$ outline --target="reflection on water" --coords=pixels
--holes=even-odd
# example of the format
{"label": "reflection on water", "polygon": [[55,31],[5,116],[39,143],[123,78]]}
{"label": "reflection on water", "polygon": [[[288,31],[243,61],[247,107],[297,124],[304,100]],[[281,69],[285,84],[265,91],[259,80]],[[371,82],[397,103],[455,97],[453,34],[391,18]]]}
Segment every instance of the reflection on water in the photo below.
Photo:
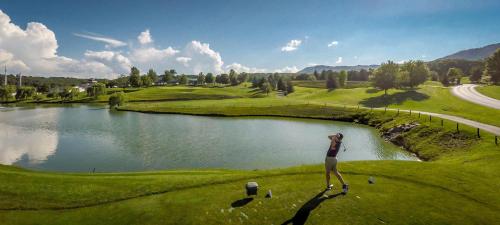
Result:
{"label": "reflection on water", "polygon": [[[40,129],[34,129],[30,126],[26,127],[20,126],[12,126],[4,123],[8,121],[13,122],[25,120],[25,118],[12,118],[13,113],[0,112],[0,163],[3,164],[10,165],[18,161],[23,160],[30,164],[37,164],[46,161],[49,156],[55,153],[58,141],[57,133],[40,127]],[[45,116],[52,117],[48,119],[50,120],[56,119],[55,114],[50,113]],[[27,119],[36,119],[36,114],[32,117]]]}
{"label": "reflection on water", "polygon": [[27,157],[28,163],[35,164],[45,161],[47,157],[55,153],[57,146],[57,140],[58,142],[57,134],[52,132],[48,132],[44,130],[29,130],[11,126],[0,124],[0,163],[10,165],[23,157]]}
{"label": "reflection on water", "polygon": [[72,107],[20,108],[0,109],[0,163],[18,165],[23,167],[46,170],[71,171],[88,171],[94,168],[98,171],[131,171],[176,168],[232,168],[247,169],[284,167],[305,164],[321,163],[329,144],[328,134],[339,131],[345,134],[344,142],[348,151],[339,153],[339,160],[416,159],[407,153],[381,140],[374,129],[364,126],[346,123],[300,119],[256,118],[221,118],[178,115],[164,115],[109,111],[105,109],[83,105],[77,105]]}

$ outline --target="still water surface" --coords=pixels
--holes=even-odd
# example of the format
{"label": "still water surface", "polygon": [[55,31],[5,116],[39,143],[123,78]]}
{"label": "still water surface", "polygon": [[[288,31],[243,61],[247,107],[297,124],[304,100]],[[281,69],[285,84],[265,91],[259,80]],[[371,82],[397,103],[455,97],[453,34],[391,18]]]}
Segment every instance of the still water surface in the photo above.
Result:
{"label": "still water surface", "polygon": [[383,141],[375,129],[361,125],[339,122],[303,119],[251,117],[230,118],[138,113],[109,111],[102,106],[74,105],[65,107],[8,107],[0,108],[0,164],[13,165],[39,170],[62,171],[91,171],[94,167],[98,172],[109,171],[135,171],[180,168],[214,168],[259,169],[283,167],[305,164],[322,163],[329,144],[327,135],[337,131],[345,134],[344,144],[348,150],[338,155],[340,161],[353,160],[371,160],[388,159],[415,160],[416,158],[393,145]]}

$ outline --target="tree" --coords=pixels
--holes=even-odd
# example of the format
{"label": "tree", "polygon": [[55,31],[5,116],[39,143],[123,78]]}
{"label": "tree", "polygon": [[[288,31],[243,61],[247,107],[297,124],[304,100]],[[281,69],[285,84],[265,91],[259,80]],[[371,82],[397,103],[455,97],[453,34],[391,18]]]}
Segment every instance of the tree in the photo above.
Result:
{"label": "tree", "polygon": [[143,86],[147,87],[151,86],[153,81],[151,79],[148,75],[145,75],[140,77],[141,78],[141,82]]}
{"label": "tree", "polygon": [[271,92],[272,88],[271,84],[267,81],[265,81],[260,87],[261,91],[267,94],[268,96],[270,92]]}
{"label": "tree", "polygon": [[384,90],[384,94],[387,95],[387,90],[391,88],[394,88],[396,84],[396,79],[398,75],[399,71],[399,67],[398,64],[394,63],[394,62],[389,60],[385,63],[382,63],[380,67],[374,71],[373,84],[376,87]]}
{"label": "tree", "polygon": [[148,73],[147,74],[147,75],[152,83],[155,83],[158,79],[157,73],[152,69],[149,69]]}
{"label": "tree", "polygon": [[200,72],[197,78],[197,85],[204,85],[205,83],[205,79],[206,79],[204,74],[202,73],[204,72]]}
{"label": "tree", "polygon": [[181,85],[185,85],[188,84],[188,79],[186,75],[182,74],[180,77],[179,82]]}
{"label": "tree", "polygon": [[248,74],[244,72],[240,74],[239,74],[237,78],[237,79],[239,83],[243,83],[247,81],[248,79]]}
{"label": "tree", "polygon": [[258,81],[257,77],[254,76],[252,80],[252,88],[260,87],[259,86],[259,79]]}
{"label": "tree", "polygon": [[174,79],[174,74],[170,72],[173,70],[168,71],[170,70],[166,70],[164,71],[163,82],[164,82],[168,84],[169,83],[173,81]]}
{"label": "tree", "polygon": [[285,91],[286,93],[287,89],[286,83],[283,79],[283,78],[280,77],[277,83],[277,89],[283,91]]}
{"label": "tree", "polygon": [[359,80],[364,81],[368,81],[369,79],[370,72],[365,69],[361,69],[359,73]]}
{"label": "tree", "polygon": [[470,79],[473,83],[477,83],[481,80],[483,72],[481,69],[482,68],[477,67],[473,67],[470,72]]}
{"label": "tree", "polygon": [[318,80],[320,76],[316,70],[314,70],[313,75],[315,80]]}
{"label": "tree", "polygon": [[211,84],[215,82],[214,75],[211,73],[207,73],[205,80],[207,84],[208,83]]}
{"label": "tree", "polygon": [[445,59],[443,60],[436,60],[429,62],[426,63],[430,70],[435,71],[441,76],[446,75],[450,67],[451,68],[458,68],[462,70],[463,71],[469,71],[474,67],[480,67],[484,69],[484,62],[480,61],[471,61],[460,59]]}
{"label": "tree", "polygon": [[413,88],[425,82],[428,78],[430,73],[428,68],[423,61],[417,60],[419,61],[415,61],[409,60],[411,61],[406,62],[401,66],[401,70],[404,71],[408,72],[405,76],[407,75],[406,80],[403,84],[403,86],[408,86],[411,88]]}
{"label": "tree", "polygon": [[338,78],[332,71],[328,71],[327,75],[326,84],[326,88],[330,90],[332,90],[340,87],[338,80]]}
{"label": "tree", "polygon": [[231,85],[235,86],[239,84],[237,77],[238,75],[235,70],[231,69],[229,74],[229,78]]}
{"label": "tree", "polygon": [[449,86],[450,81],[449,83],[449,81],[448,74],[444,74],[440,76],[439,77],[440,82],[444,85],[442,86]]}
{"label": "tree", "polygon": [[109,101],[108,103],[110,107],[113,107],[120,106],[124,105],[126,101],[126,97],[124,93],[122,92],[116,92],[110,96]]}
{"label": "tree", "polygon": [[32,97],[36,94],[36,91],[34,87],[24,86],[25,87],[21,87],[17,88],[16,92],[15,97],[17,100],[25,100]]}
{"label": "tree", "polygon": [[486,61],[486,65],[485,74],[488,76],[490,76],[490,81],[494,83],[495,84],[499,84],[500,82],[500,49],[497,49],[494,54],[489,57]]}
{"label": "tree", "polygon": [[287,80],[287,94],[292,93],[294,92],[294,88],[293,84],[291,80]]}
{"label": "tree", "polygon": [[230,78],[228,74],[221,74],[220,77],[220,83],[223,84],[229,84],[230,82]]}
{"label": "tree", "polygon": [[69,98],[70,94],[70,90],[67,88],[63,88],[62,91],[61,90],[58,94],[60,98],[61,97],[62,100],[67,100]]}
{"label": "tree", "polygon": [[316,77],[316,76],[310,74],[307,76],[307,80],[313,81],[317,80]]}
{"label": "tree", "polygon": [[87,91],[87,96],[92,97],[97,97],[101,95],[105,95],[106,93],[106,88],[105,84],[101,83],[97,83],[93,85],[92,86],[87,88],[86,93]]}
{"label": "tree", "polygon": [[463,72],[458,68],[450,68],[447,73],[446,75],[448,80],[450,80],[458,85],[459,83],[460,85],[460,80],[462,76]]}
{"label": "tree", "polygon": [[129,80],[130,85],[133,87],[139,87],[143,84],[141,82],[140,71],[136,67],[132,67],[131,70]]}
{"label": "tree", "polygon": [[428,76],[430,76],[432,81],[438,81],[439,79],[439,74],[435,71],[430,71],[430,75]]}
{"label": "tree", "polygon": [[175,69],[174,69],[170,69],[169,73],[173,75],[174,77],[177,73]]}
{"label": "tree", "polygon": [[327,76],[327,71],[326,70],[322,70],[317,80],[326,80]]}
{"label": "tree", "polygon": [[264,84],[264,83],[268,82],[267,78],[262,77],[258,82],[258,87],[261,88]]}
{"label": "tree", "polygon": [[347,72],[344,70],[342,70],[339,74],[338,78],[338,82],[340,87],[345,87],[347,78]]}

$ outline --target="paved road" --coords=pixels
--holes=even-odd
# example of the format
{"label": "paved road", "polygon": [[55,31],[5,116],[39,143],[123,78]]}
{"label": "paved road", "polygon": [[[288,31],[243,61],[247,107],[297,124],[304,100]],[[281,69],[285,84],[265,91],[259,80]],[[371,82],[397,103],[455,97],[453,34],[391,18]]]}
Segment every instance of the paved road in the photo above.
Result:
{"label": "paved road", "polygon": [[452,93],[455,95],[461,98],[474,103],[486,106],[491,108],[500,109],[500,100],[495,99],[484,95],[476,91],[475,87],[479,85],[471,84],[465,84],[454,87],[453,86]]}

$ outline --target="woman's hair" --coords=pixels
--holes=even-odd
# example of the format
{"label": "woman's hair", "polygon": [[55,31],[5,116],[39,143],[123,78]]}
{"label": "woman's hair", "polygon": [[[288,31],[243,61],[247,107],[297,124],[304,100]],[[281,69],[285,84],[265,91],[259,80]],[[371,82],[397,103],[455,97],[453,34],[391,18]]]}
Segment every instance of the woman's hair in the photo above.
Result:
{"label": "woman's hair", "polygon": [[343,134],[341,133],[336,134],[339,136],[340,140],[344,139],[343,138]]}

